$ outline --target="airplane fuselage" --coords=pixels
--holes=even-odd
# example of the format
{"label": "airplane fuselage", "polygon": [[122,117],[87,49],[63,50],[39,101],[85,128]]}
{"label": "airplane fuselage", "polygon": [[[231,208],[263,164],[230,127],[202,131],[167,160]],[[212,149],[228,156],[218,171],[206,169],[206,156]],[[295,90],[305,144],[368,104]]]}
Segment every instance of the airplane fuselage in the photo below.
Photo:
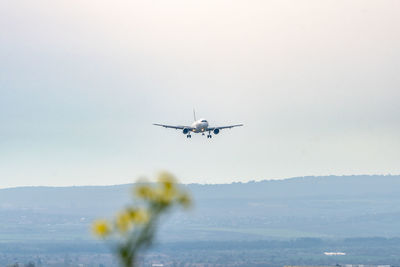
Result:
{"label": "airplane fuselage", "polygon": [[192,123],[191,127],[193,128],[192,131],[196,133],[203,132],[205,132],[207,129],[209,125],[207,120],[205,119],[201,119]]}

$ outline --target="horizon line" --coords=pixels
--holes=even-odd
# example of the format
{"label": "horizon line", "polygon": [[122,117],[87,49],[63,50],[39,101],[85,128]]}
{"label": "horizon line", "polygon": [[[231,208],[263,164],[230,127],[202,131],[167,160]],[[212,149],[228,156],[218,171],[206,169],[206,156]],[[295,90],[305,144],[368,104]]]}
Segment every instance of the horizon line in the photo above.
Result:
{"label": "horizon line", "polygon": [[[283,178],[275,178],[255,180],[241,181],[235,181],[228,183],[198,183],[194,182],[190,183],[177,183],[184,186],[193,185],[225,185],[240,184],[244,184],[262,182],[269,182],[271,181],[276,182],[290,180],[294,179],[309,178],[318,178],[337,177],[341,177],[364,176],[388,176],[386,177],[395,176],[400,176],[400,174],[345,174],[341,175],[314,175],[298,176]],[[119,186],[132,185],[141,182],[136,180],[136,182],[116,184],[100,184],[84,185],[86,184],[80,185],[30,185],[12,186],[0,187],[0,190],[8,189],[29,188],[60,188],[83,187],[106,187]],[[154,183],[154,181],[150,180],[147,182]]]}

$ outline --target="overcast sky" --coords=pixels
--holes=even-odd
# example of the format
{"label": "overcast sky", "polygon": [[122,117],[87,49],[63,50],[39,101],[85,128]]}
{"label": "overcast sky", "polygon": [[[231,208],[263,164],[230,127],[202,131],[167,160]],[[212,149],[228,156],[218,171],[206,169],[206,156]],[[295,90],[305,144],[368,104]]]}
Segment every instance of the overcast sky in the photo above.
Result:
{"label": "overcast sky", "polygon": [[[400,1],[335,0],[331,1],[271,1],[193,0],[143,1],[55,0],[15,1],[0,0],[0,187],[31,185],[76,185],[129,183],[141,176],[153,176],[158,170],[171,170],[182,182],[221,183],[310,175],[375,174],[400,174]],[[188,140],[180,131],[154,127],[151,123],[191,124],[193,108],[213,125],[244,123],[245,127],[223,131],[211,140],[197,134]]]}

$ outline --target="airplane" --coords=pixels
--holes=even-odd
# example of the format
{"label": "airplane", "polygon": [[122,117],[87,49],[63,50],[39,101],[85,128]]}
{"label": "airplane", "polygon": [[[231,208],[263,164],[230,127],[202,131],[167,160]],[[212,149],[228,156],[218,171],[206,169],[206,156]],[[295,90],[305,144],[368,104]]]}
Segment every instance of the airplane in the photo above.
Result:
{"label": "airplane", "polygon": [[220,130],[229,128],[239,127],[244,125],[242,124],[231,125],[225,126],[211,127],[210,128],[207,120],[202,118],[202,119],[197,120],[196,117],[195,111],[193,111],[194,121],[191,125],[192,126],[178,126],[168,125],[155,123],[152,125],[159,126],[166,128],[178,129],[182,130],[183,134],[185,134],[187,138],[191,138],[191,133],[202,133],[202,135],[206,135],[203,133],[208,132],[207,138],[212,138],[211,132],[212,132],[216,135],[219,134]]}

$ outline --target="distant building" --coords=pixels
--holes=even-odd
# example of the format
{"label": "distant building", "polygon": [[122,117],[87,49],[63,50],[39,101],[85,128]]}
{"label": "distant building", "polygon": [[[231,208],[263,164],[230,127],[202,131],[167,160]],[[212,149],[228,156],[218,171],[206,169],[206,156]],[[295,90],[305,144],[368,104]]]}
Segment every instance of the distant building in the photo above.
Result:
{"label": "distant building", "polygon": [[325,255],[330,256],[336,256],[340,255],[338,256],[343,256],[347,254],[344,252],[324,252]]}

